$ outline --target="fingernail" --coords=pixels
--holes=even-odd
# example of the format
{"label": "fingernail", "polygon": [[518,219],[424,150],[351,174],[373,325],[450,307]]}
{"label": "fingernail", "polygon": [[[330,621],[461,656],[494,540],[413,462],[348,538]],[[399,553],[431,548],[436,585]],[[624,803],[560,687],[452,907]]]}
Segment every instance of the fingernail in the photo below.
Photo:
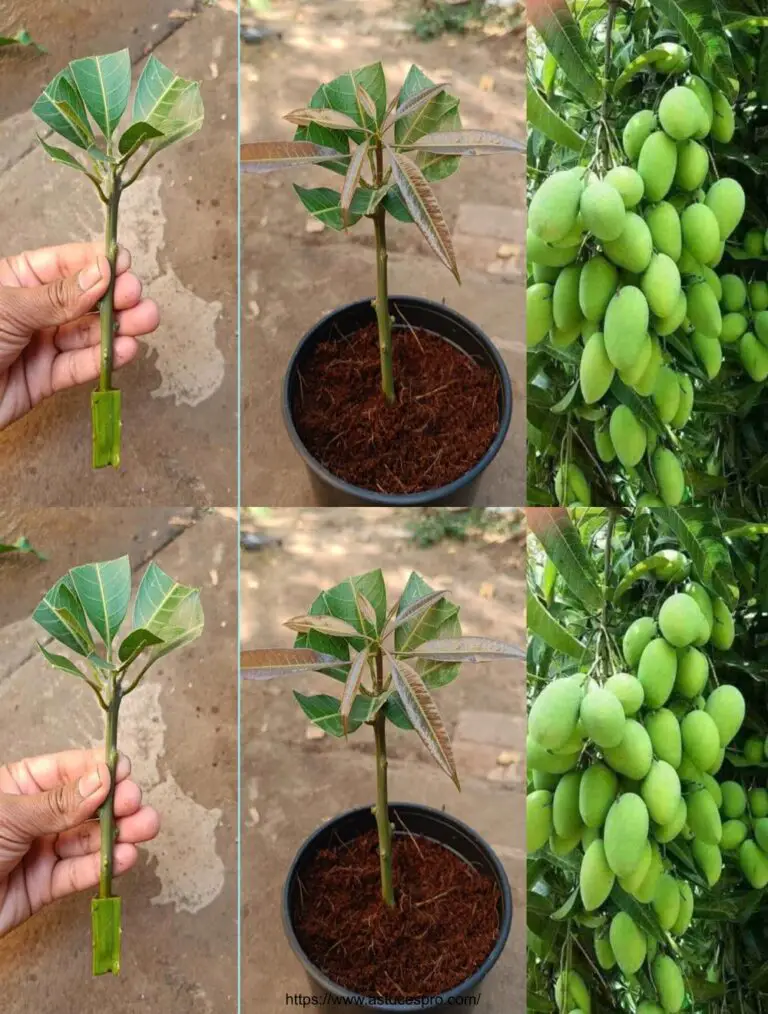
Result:
{"label": "fingernail", "polygon": [[101,280],[102,276],[99,261],[87,268],[82,270],[79,276],[78,280],[80,288],[84,293],[95,287]]}
{"label": "fingernail", "polygon": [[85,799],[97,793],[102,784],[99,771],[97,769],[81,777],[79,784],[80,795]]}

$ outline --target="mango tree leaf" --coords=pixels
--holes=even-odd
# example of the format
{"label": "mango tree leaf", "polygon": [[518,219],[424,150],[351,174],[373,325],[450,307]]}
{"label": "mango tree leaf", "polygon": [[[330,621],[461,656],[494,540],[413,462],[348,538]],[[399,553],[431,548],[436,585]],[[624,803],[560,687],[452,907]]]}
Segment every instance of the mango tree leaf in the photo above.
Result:
{"label": "mango tree leaf", "polygon": [[38,140],[44,150],[51,160],[78,170],[87,175],[87,170],[77,159],[64,149],[48,144],[43,138],[38,135]]}
{"label": "mango tree leaf", "polygon": [[48,651],[42,644],[38,643],[38,647],[45,660],[53,667],[70,675],[75,676],[80,679],[86,679],[84,674],[68,657]]}
{"label": "mango tree leaf", "polygon": [[529,591],[527,599],[527,623],[529,636],[538,636],[547,644],[555,650],[571,656],[581,661],[587,652],[583,645],[566,630],[549,612],[534,594]]}
{"label": "mango tree leaf", "polygon": [[94,144],[94,137],[89,125],[85,106],[74,85],[69,69],[65,69],[52,80],[33,105],[32,110],[37,116],[57,133],[78,147],[86,150]]}
{"label": "mango tree leaf", "polygon": [[559,146],[578,152],[583,150],[585,143],[583,138],[563,119],[555,112],[529,81],[527,88],[527,118],[529,124]]}
{"label": "mango tree leaf", "polygon": [[[427,641],[445,637],[455,637],[461,634],[458,607],[441,595],[428,608],[415,610],[410,616],[405,616],[408,609],[432,595],[435,591],[414,571],[410,576],[398,604],[398,615],[405,618],[394,628],[394,647],[397,654],[408,654]],[[446,685],[453,681],[459,673],[460,664],[421,659],[413,662],[427,685],[433,689]]]}
{"label": "mango tree leaf", "polygon": [[[386,110],[386,82],[382,64],[377,62],[344,74],[321,86],[315,93],[309,103],[312,108],[325,107],[345,114],[360,126],[370,129],[383,120]],[[371,116],[366,110],[359,94],[359,88],[363,88],[375,106],[375,116]]]}
{"label": "mango tree leaf", "polygon": [[413,726],[404,710],[400,697],[394,694],[389,697],[384,708],[386,716],[396,727],[406,731],[413,731]]}
{"label": "mango tree leaf", "polygon": [[358,607],[358,611],[363,620],[375,631],[377,626],[377,615],[372,605],[366,597],[356,589],[356,602]]}
{"label": "mango tree leaf", "polygon": [[194,82],[178,76],[152,54],[147,61],[137,84],[132,110],[132,118],[134,122],[144,121],[162,130],[165,121],[175,118],[174,109],[182,96]]}
{"label": "mango tree leaf", "polygon": [[708,78],[732,100],[735,96],[735,90],[729,78],[735,77],[728,41],[715,17],[711,0],[654,0],[655,7],[672,25],[679,33],[690,50],[695,68],[703,77]]}
{"label": "mango tree leaf", "polygon": [[599,584],[592,560],[582,542],[579,533],[565,508],[536,507],[527,509],[526,513],[529,529],[537,538],[569,588],[585,607],[596,613],[603,607],[604,593]]}
{"label": "mango tree leaf", "polygon": [[294,183],[294,189],[306,209],[328,227],[340,232],[355,224],[363,216],[369,213],[375,191],[358,189],[353,197],[345,220],[341,206],[341,194],[330,188],[304,188]]}
{"label": "mango tree leaf", "polygon": [[427,151],[438,154],[451,155],[483,155],[510,152],[523,153],[526,147],[518,141],[496,132],[484,130],[463,129],[456,131],[440,131],[427,134],[417,140],[397,147],[418,151]]}
{"label": "mango tree leaf", "polygon": [[459,283],[460,279],[450,234],[441,209],[429,184],[416,163],[406,156],[387,147],[387,151],[395,181],[405,204],[428,244],[445,266],[449,269]]}
{"label": "mango tree leaf", "polygon": [[299,633],[304,633],[314,630],[330,636],[347,637],[360,637],[360,632],[349,623],[334,616],[316,615],[303,615],[294,617],[283,623],[285,627]]}
{"label": "mango tree leaf", "polygon": [[500,640],[481,636],[464,636],[455,638],[444,638],[426,641],[410,651],[409,655],[416,658],[427,658],[440,661],[479,663],[504,659],[525,659],[525,653],[519,648]]}
{"label": "mango tree leaf", "polygon": [[530,21],[565,74],[569,82],[589,104],[597,105],[602,101],[603,89],[596,61],[566,3],[562,0],[541,0],[529,12]]}
{"label": "mango tree leaf", "polygon": [[126,615],[131,595],[131,570],[128,555],[115,560],[79,566],[71,569],[70,574],[75,591],[88,618],[98,632],[109,652],[115,636]]}
{"label": "mango tree leaf", "polygon": [[413,223],[413,218],[405,205],[398,189],[394,185],[383,198],[382,203],[388,213],[397,220],[406,223]]}
{"label": "mango tree leaf", "polygon": [[637,73],[647,69],[651,69],[661,60],[669,58],[669,53],[664,46],[658,46],[641,54],[631,61],[615,81],[613,87],[613,96],[617,95]]}
{"label": "mango tree leaf", "polygon": [[135,628],[144,628],[164,639],[164,632],[174,621],[174,616],[178,608],[183,601],[193,595],[195,589],[178,583],[163,571],[153,560],[147,568],[140,583],[134,605],[132,621]]}
{"label": "mango tree leaf", "polygon": [[394,123],[406,116],[414,115],[428,104],[434,98],[448,89],[447,83],[437,83],[425,87],[409,95],[397,105],[389,122]]}
{"label": "mango tree leaf", "polygon": [[295,648],[291,649],[258,649],[241,651],[240,662],[241,673],[245,678],[263,680],[279,677],[300,675],[309,672],[342,667],[349,663],[330,655],[307,648]]}
{"label": "mango tree leaf", "polygon": [[204,626],[204,616],[198,589],[189,589],[190,593],[179,602],[169,619],[161,629],[155,631],[161,639],[159,643],[150,649],[150,664],[167,654],[195,640],[202,634]]}
{"label": "mango tree leaf", "polygon": [[350,160],[349,168],[342,187],[339,202],[344,223],[349,224],[351,203],[357,190],[366,156],[369,149],[369,143],[367,140],[357,147]]}
{"label": "mango tree leaf", "polygon": [[16,552],[24,554],[34,554],[38,559],[43,560],[47,559],[44,555],[37,550],[26,536],[22,536],[13,543],[0,543],[0,555],[7,553]]}
{"label": "mango tree leaf", "polygon": [[375,102],[365,88],[358,83],[355,87],[359,105],[367,116],[378,125],[378,113]]}
{"label": "mango tree leaf", "polygon": [[724,599],[731,610],[735,605],[734,597],[727,583],[716,569],[710,574],[706,541],[702,534],[704,522],[701,515],[692,509],[682,510],[670,507],[654,508],[653,513],[654,518],[670,529],[679,540],[682,547],[690,557],[694,576],[703,583],[710,584],[718,595]]}
{"label": "mango tree leaf", "polygon": [[611,384],[610,390],[620,402],[630,408],[638,420],[655,431],[656,433],[665,435],[676,448],[679,443],[671,432],[667,430],[651,400],[640,396],[631,388],[624,384],[617,374]]}
{"label": "mango tree leaf", "polygon": [[257,173],[265,173],[281,169],[302,167],[307,165],[338,161],[340,153],[336,149],[306,141],[274,141],[272,142],[257,142],[242,144],[240,150],[240,163],[241,171]]}
{"label": "mango tree leaf", "polygon": [[438,590],[432,591],[412,601],[406,605],[397,613],[393,627],[394,630],[419,616],[434,605],[447,594],[444,590]]}
{"label": "mango tree leaf", "polygon": [[118,652],[118,659],[126,669],[142,652],[149,648],[162,643],[162,639],[156,634],[144,628],[138,628],[129,633],[120,645]]}
{"label": "mango tree leaf", "polygon": [[355,700],[358,694],[369,656],[369,650],[366,648],[356,656],[350,668],[341,701],[340,707],[341,723],[346,734],[349,730],[349,718]]}
{"label": "mango tree leaf", "polygon": [[131,85],[131,63],[128,48],[102,56],[88,57],[71,61],[70,68],[76,86],[88,111],[101,129],[106,138],[110,139],[127,106]]}
{"label": "mango tree leaf", "polygon": [[311,123],[315,123],[323,127],[340,130],[360,130],[360,125],[352,117],[333,109],[305,107],[291,111],[283,117],[286,121],[299,126],[306,126]]}
{"label": "mango tree leaf", "polygon": [[139,121],[131,124],[121,136],[118,145],[118,150],[121,155],[129,157],[133,154],[144,144],[154,139],[162,136],[162,131],[146,121]]}
{"label": "mango tree leaf", "polygon": [[727,538],[754,537],[768,535],[768,523],[752,523],[750,524],[740,525],[725,531],[723,535]]}
{"label": "mango tree leaf", "polygon": [[743,30],[748,30],[753,28],[768,27],[768,16],[750,16],[752,17],[743,18],[729,23],[724,26],[726,30],[732,31]]}
{"label": "mango tree leaf", "polygon": [[294,696],[307,717],[327,733],[337,738],[341,738],[355,731],[363,724],[372,720],[385,702],[385,695],[375,698],[358,696],[355,700],[348,718],[346,732],[342,723],[339,699],[329,695],[306,696],[294,690]]}
{"label": "mango tree leaf", "polygon": [[76,596],[70,575],[66,575],[50,589],[33,613],[33,618],[47,633],[79,655],[87,657],[93,651],[93,642],[88,629],[87,620],[82,606]]}
{"label": "mango tree leaf", "polygon": [[191,82],[177,100],[168,118],[163,120],[161,124],[156,124],[162,135],[150,141],[149,157],[152,157],[160,151],[174,143],[192,135],[202,128],[204,117],[204,108],[199,83]]}
{"label": "mango tree leaf", "polygon": [[[397,146],[405,145],[418,140],[425,135],[436,131],[457,130],[462,126],[459,114],[459,99],[440,88],[425,104],[418,103],[394,123],[394,139]],[[421,152],[417,156],[417,162],[426,179],[435,182],[448,177],[458,170],[460,157]],[[398,108],[404,107],[408,101],[434,86],[434,82],[413,64],[407,75],[398,97]]]}
{"label": "mango tree leaf", "polygon": [[402,658],[395,658],[387,653],[392,680],[404,711],[424,744],[442,770],[446,772],[460,790],[460,785],[456,769],[449,737],[437,708],[419,672]]}

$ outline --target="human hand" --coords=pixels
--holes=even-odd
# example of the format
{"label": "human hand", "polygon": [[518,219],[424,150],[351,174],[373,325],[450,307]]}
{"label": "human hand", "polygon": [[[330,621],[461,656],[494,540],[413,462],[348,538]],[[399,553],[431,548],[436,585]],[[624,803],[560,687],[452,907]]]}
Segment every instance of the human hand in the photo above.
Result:
{"label": "human hand", "polygon": [[[42,400],[59,391],[96,380],[100,371],[100,326],[98,313],[91,312],[108,288],[110,274],[109,262],[102,252],[103,243],[71,243],[38,249],[0,260],[0,430],[22,416]],[[118,327],[114,343],[114,365],[117,369],[134,359],[138,351],[137,337],[153,332],[159,324],[159,309],[151,299],[142,299],[142,283],[130,270],[131,254],[122,246],[118,251],[114,302]]]}
{"label": "human hand", "polygon": [[[54,900],[98,885],[100,866],[100,829],[94,815],[107,796],[110,782],[109,769],[102,759],[103,750],[72,750],[28,759],[0,767],[0,937]],[[135,865],[138,857],[136,845],[153,839],[160,829],[159,815],[151,806],[142,806],[142,792],[130,777],[131,761],[121,753],[116,772],[115,810],[117,837],[113,852],[115,876],[124,873]]]}

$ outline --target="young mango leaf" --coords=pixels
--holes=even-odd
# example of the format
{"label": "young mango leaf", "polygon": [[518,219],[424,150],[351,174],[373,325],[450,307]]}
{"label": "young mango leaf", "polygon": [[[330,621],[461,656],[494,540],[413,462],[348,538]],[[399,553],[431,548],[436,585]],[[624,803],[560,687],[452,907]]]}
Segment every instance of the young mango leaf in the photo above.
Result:
{"label": "young mango leaf", "polygon": [[359,613],[362,619],[368,624],[376,630],[377,618],[374,608],[365,595],[356,590],[356,601]]}
{"label": "young mango leaf", "polygon": [[70,574],[75,591],[88,618],[101,637],[109,652],[114,638],[127,613],[131,592],[131,570],[128,555],[115,560],[79,566],[71,569]]}
{"label": "young mango leaf", "polygon": [[333,616],[314,614],[316,615],[300,615],[285,621],[283,625],[292,630],[299,633],[306,633],[312,630],[329,636],[344,637],[360,637],[360,631],[350,624],[343,620]]}
{"label": "young mango leaf", "polygon": [[438,84],[429,85],[409,95],[401,103],[397,105],[389,122],[394,123],[402,119],[406,116],[413,115],[424,107],[434,98],[445,91],[448,86],[446,83],[436,83]]}
{"label": "young mango leaf", "polygon": [[199,84],[195,82],[190,82],[175,103],[169,117],[157,125],[162,134],[150,142],[149,158],[175,142],[185,139],[201,129],[204,119],[204,108]]}
{"label": "young mango leaf", "polygon": [[387,701],[384,708],[387,719],[396,727],[405,731],[412,731],[414,727],[404,710],[402,702],[397,694],[392,694]]}
{"label": "young mango leaf", "polygon": [[[396,654],[406,654],[424,642],[444,637],[452,637],[461,635],[458,607],[441,595],[436,602],[424,610],[419,610],[394,628],[394,646]],[[448,684],[457,677],[460,669],[459,664],[420,659],[413,662],[429,688],[435,689]],[[410,576],[398,604],[398,614],[402,616],[410,606],[431,595],[435,591],[414,571]]]}
{"label": "young mango leaf", "polygon": [[88,123],[87,113],[82,100],[74,85],[69,69],[64,69],[52,80],[33,105],[32,110],[37,116],[57,133],[76,146],[86,150],[93,145],[95,139]]}
{"label": "young mango leaf", "polygon": [[[344,114],[350,118],[361,127],[372,128],[383,120],[386,110],[386,82],[382,64],[378,62],[341,75],[330,82],[320,86],[310,101],[310,108],[328,108]],[[367,111],[358,89],[364,89],[374,105],[375,113],[372,117]]]}
{"label": "young mango leaf", "polygon": [[504,659],[525,659],[525,653],[520,648],[500,640],[481,636],[464,636],[456,638],[444,638],[425,642],[408,653],[413,658],[426,658],[438,661],[465,662],[479,663]]}
{"label": "young mango leaf", "polygon": [[394,178],[405,204],[428,244],[442,262],[451,272],[459,283],[460,278],[451,239],[450,232],[443,216],[442,211],[429,184],[416,163],[401,153],[394,151],[387,146],[387,151]]}
{"label": "young mango leaf", "polygon": [[37,550],[26,536],[22,536],[13,543],[0,543],[0,555],[13,552],[25,554],[32,554],[42,561],[48,558]]}
{"label": "young mango leaf", "polygon": [[129,633],[119,646],[118,657],[124,668],[128,668],[140,654],[149,648],[162,643],[162,639],[156,634],[144,628],[138,628]]}
{"label": "young mango leaf", "polygon": [[240,167],[242,171],[262,174],[282,169],[293,168],[339,160],[340,155],[338,150],[308,141],[285,141],[255,142],[242,144],[240,150]]}
{"label": "young mango leaf", "polygon": [[195,589],[178,583],[166,574],[153,560],[147,568],[140,583],[134,605],[132,622],[134,627],[147,629],[164,639],[164,632],[173,623],[175,614],[183,601],[195,593]]}
{"label": "young mango leaf", "polygon": [[350,210],[353,198],[357,190],[366,156],[369,150],[369,142],[365,141],[356,148],[350,160],[348,171],[343,184],[339,200],[343,222],[347,225],[351,224],[350,217]]}
{"label": "young mango leaf", "polygon": [[399,191],[395,185],[392,185],[381,201],[387,212],[398,221],[408,224],[413,223],[413,218],[404,203]]}
{"label": "young mango leaf", "polygon": [[267,680],[278,677],[302,675],[308,672],[337,668],[349,665],[348,661],[342,660],[331,655],[308,648],[295,648],[291,649],[258,649],[241,651],[240,660],[241,673],[246,679]]}
{"label": "young mango leaf", "polygon": [[[457,130],[462,126],[459,114],[459,99],[440,88],[428,101],[405,114],[394,123],[394,138],[396,146],[406,145],[436,131]],[[456,172],[460,164],[460,158],[424,152],[417,155],[417,161],[425,178],[432,182],[444,179]],[[413,64],[407,75],[398,97],[398,106],[402,107],[411,99],[421,94],[427,89],[434,87],[434,82]],[[393,218],[399,216],[392,210]]]}
{"label": "young mango leaf", "polygon": [[38,643],[38,648],[45,659],[52,667],[83,680],[86,678],[83,672],[68,658],[62,655],[47,650],[42,644]]}
{"label": "young mango leaf", "polygon": [[359,106],[361,107],[366,116],[378,124],[378,115],[376,105],[372,98],[365,88],[358,83],[356,86],[356,92]]}
{"label": "young mango leaf", "polygon": [[436,154],[453,155],[472,155],[472,156],[510,152],[523,153],[526,149],[522,143],[498,133],[485,130],[462,129],[458,131],[442,131],[426,134],[419,139],[400,146],[410,150],[431,152]]}
{"label": "young mango leaf", "polygon": [[118,152],[128,160],[142,145],[162,136],[162,131],[146,121],[140,121],[131,124],[121,136],[118,145]]}
{"label": "young mango leaf", "polygon": [[554,650],[571,656],[580,661],[584,658],[587,653],[585,647],[558,622],[542,604],[535,595],[529,592],[527,599],[527,621],[529,636],[534,635],[539,637]]}
{"label": "young mango leaf", "polygon": [[449,737],[437,708],[420,674],[402,658],[395,659],[387,653],[392,680],[405,712],[414,728],[430,753],[459,789],[460,785],[456,769]]}
{"label": "young mango leaf", "polygon": [[415,619],[442,599],[446,594],[445,590],[438,590],[429,592],[423,596],[412,601],[408,604],[396,615],[393,629],[396,629],[411,620]]}
{"label": "young mango leaf", "polygon": [[77,654],[87,657],[93,651],[93,643],[88,631],[87,622],[83,609],[75,595],[70,576],[67,575],[54,585],[46,594],[33,613],[33,619],[48,633]]}
{"label": "young mango leaf", "polygon": [[353,225],[364,215],[371,213],[371,205],[375,191],[359,189],[354,194],[345,219],[342,210],[340,193],[330,188],[305,188],[294,183],[294,189],[305,208],[328,227],[338,232]]}
{"label": "young mango leaf", "polygon": [[150,55],[139,79],[134,98],[132,110],[132,121],[137,122],[144,121],[163,131],[163,125],[167,120],[175,118],[174,110],[182,95],[189,89],[193,82],[178,76],[153,55]]}
{"label": "young mango leaf", "polygon": [[129,52],[127,48],[120,51],[102,56],[88,57],[71,61],[70,70],[78,91],[87,109],[104,134],[105,138],[110,139],[127,106],[131,85],[131,65]]}
{"label": "young mango leaf", "polygon": [[354,702],[357,697],[365,670],[366,664],[369,658],[369,652],[367,648],[357,654],[350,668],[347,680],[345,684],[340,706],[341,723],[345,733],[349,732],[349,718]]}
{"label": "young mango leaf", "polygon": [[541,0],[529,10],[529,21],[538,32],[548,49],[563,71],[570,83],[589,104],[599,105],[603,95],[599,72],[595,59],[565,0]]}
{"label": "young mango leaf", "polygon": [[529,80],[527,87],[527,120],[531,127],[540,132],[556,144],[580,153],[584,148],[585,143],[583,138],[562,118],[555,112]]}
{"label": "young mango leaf", "polygon": [[365,698],[358,696],[355,700],[347,720],[346,732],[341,718],[340,701],[331,695],[322,695],[306,696],[294,690],[294,696],[307,717],[327,733],[337,738],[341,738],[355,731],[363,724],[372,720],[385,701],[384,695],[377,698]]}
{"label": "young mango leaf", "polygon": [[592,560],[583,544],[579,533],[565,508],[536,507],[527,509],[526,514],[529,529],[536,537],[572,592],[589,608],[596,612],[602,608],[604,597]]}
{"label": "young mango leaf", "polygon": [[343,130],[360,130],[360,125],[351,117],[341,112],[331,109],[306,107],[291,111],[283,117],[286,121],[299,126],[306,126],[312,123],[332,129]]}
{"label": "young mango leaf", "polygon": [[37,135],[38,141],[50,159],[55,162],[59,163],[78,170],[87,175],[87,170],[77,159],[64,149],[49,144],[39,135]]}

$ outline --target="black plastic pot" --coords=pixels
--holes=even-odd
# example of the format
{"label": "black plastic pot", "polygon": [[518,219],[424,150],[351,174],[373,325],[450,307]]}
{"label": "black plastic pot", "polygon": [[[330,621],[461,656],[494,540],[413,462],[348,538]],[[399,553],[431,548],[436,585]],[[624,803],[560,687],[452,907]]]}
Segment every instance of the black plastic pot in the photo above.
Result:
{"label": "black plastic pot", "polygon": [[499,936],[493,949],[477,971],[457,987],[433,997],[409,1003],[386,1003],[354,993],[332,981],[308,958],[297,938],[293,925],[292,913],[299,897],[299,881],[303,872],[319,850],[341,842],[347,843],[374,829],[376,825],[371,808],[361,808],[345,812],[320,827],[302,845],[293,862],[283,889],[282,912],[284,929],[291,947],[307,973],[314,996],[321,998],[328,995],[355,1001],[349,1006],[367,1008],[389,1014],[446,1007],[458,998],[476,994],[505,947],[512,925],[512,900],[510,886],[503,865],[490,847],[474,830],[455,818],[441,811],[414,803],[392,803],[389,808],[396,835],[412,834],[428,838],[450,849],[466,862],[496,881],[501,895]]}
{"label": "black plastic pot", "polygon": [[496,347],[476,325],[448,307],[425,299],[407,296],[392,296],[390,300],[390,311],[397,324],[406,323],[431,331],[465,352],[475,360],[493,369],[499,378],[499,429],[492,443],[483,456],[469,471],[450,484],[420,493],[387,495],[353,485],[334,475],[312,456],[300,438],[293,420],[292,409],[299,373],[318,343],[330,340],[342,340],[377,320],[372,300],[363,300],[337,309],[318,322],[301,340],[290,361],[283,385],[283,415],[290,438],[307,467],[318,504],[325,506],[367,505],[386,506],[425,506],[429,505],[468,506],[473,503],[480,478],[500,449],[509,428],[512,412],[512,391],[508,371]]}

